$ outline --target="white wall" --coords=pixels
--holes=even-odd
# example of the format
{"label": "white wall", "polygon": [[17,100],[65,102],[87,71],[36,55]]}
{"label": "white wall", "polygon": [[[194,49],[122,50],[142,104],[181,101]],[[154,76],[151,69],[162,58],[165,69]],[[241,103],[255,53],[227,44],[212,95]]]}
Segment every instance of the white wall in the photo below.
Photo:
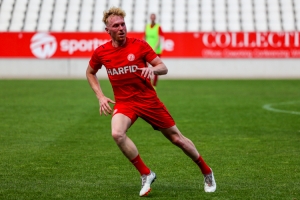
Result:
{"label": "white wall", "polygon": [[[168,78],[172,79],[179,78],[183,79],[187,78],[214,79],[212,78],[227,79],[254,79],[261,78],[265,79],[274,78],[300,78],[300,59],[163,59],[163,60],[169,69],[169,74],[160,78]],[[85,78],[85,70],[88,64],[89,59],[50,59],[46,60],[32,59],[0,59],[0,78],[3,79],[18,78],[22,79],[33,78],[78,78],[82,79]],[[107,78],[106,71],[101,69],[98,73],[98,78]]]}

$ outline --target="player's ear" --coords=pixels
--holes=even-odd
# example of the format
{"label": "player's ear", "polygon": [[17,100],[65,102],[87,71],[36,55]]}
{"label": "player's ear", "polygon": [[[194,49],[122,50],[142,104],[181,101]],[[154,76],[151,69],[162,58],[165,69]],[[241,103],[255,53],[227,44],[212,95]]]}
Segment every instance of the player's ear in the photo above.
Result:
{"label": "player's ear", "polygon": [[105,27],[105,31],[109,34],[110,34],[110,32],[107,27]]}

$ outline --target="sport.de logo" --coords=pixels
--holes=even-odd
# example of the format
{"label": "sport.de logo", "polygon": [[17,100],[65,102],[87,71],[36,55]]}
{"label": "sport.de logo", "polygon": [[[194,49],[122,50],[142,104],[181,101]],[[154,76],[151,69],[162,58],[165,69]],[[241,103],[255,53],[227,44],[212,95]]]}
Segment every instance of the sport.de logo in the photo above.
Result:
{"label": "sport.de logo", "polygon": [[34,56],[41,59],[49,58],[54,55],[55,51],[56,53],[57,45],[56,39],[54,36],[50,35],[47,33],[36,33],[31,39],[31,41],[30,48]]}

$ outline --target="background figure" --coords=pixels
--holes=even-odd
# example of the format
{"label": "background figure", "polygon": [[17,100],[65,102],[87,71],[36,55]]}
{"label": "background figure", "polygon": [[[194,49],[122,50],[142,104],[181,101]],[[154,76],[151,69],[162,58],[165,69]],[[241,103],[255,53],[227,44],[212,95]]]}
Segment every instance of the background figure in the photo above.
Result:
{"label": "background figure", "polygon": [[[156,16],[155,14],[151,14],[150,17],[151,23],[147,24],[145,30],[145,39],[159,57],[161,57],[161,55],[163,51],[163,45],[164,35],[161,26],[155,22],[156,18]],[[153,77],[152,84],[156,90],[156,88],[158,79],[158,75],[156,75]]]}

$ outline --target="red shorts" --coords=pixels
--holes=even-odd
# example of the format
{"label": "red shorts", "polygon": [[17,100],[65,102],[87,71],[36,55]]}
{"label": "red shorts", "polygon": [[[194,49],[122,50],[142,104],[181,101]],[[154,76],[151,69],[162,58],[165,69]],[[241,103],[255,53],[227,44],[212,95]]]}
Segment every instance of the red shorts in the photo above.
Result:
{"label": "red shorts", "polygon": [[144,104],[136,102],[117,102],[114,107],[114,110],[113,115],[120,113],[125,115],[131,119],[132,123],[132,124],[137,120],[138,116],[147,122],[156,130],[169,128],[175,125],[175,122],[170,114],[167,109],[161,101],[158,100],[153,103],[149,104]]}

